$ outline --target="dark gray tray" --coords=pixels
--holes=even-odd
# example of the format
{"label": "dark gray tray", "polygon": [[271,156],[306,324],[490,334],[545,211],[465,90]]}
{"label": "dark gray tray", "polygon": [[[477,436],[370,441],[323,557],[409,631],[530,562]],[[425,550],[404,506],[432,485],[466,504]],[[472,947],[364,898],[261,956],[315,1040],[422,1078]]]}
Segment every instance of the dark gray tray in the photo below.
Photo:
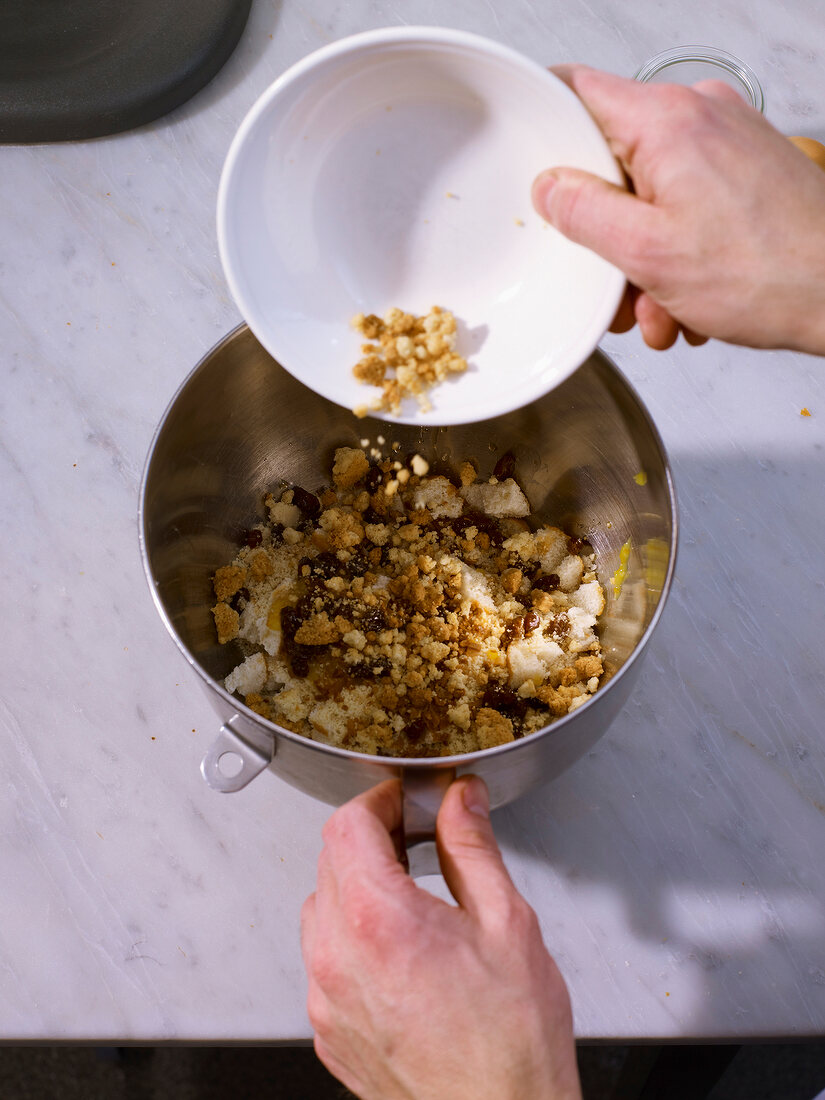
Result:
{"label": "dark gray tray", "polygon": [[88,139],[127,130],[159,117],[185,102],[217,73],[237,44],[248,17],[252,0],[0,0],[0,143],[30,143]]}

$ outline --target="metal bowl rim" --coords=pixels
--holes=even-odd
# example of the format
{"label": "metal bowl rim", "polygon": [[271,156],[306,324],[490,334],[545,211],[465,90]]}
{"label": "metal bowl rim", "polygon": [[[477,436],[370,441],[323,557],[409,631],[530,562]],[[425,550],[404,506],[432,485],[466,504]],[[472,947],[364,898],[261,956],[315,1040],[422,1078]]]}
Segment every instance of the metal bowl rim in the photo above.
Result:
{"label": "metal bowl rim", "polygon": [[245,331],[255,338],[246,322],[241,322],[212,346],[185,377],[169,402],[154,432],[144,465],[140,487],[138,510],[138,534],[143,570],[158,614],[181,653],[203,682],[239,714],[268,734],[276,745],[279,738],[284,738],[305,748],[346,759],[399,767],[418,769],[465,766],[467,762],[488,759],[516,750],[520,745],[559,730],[598,702],[640,657],[660,620],[669,595],[678,555],[679,535],[678,503],[669,458],[660,434],[646,406],[633,386],[612,359],[597,347],[592,354],[600,356],[618,376],[635,400],[649,427],[662,457],[671,519],[671,534],[668,565],[660,597],[653,616],[625,662],[606,684],[584,704],[527,737],[503,745],[460,755],[417,758],[378,756],[345,749],[312,740],[278,725],[253,711],[231,694],[200,665],[174,627],[160,599],[148,556],[146,532],[146,492],[152,462],[158,441],[167,421],[184,390],[215,354]]}

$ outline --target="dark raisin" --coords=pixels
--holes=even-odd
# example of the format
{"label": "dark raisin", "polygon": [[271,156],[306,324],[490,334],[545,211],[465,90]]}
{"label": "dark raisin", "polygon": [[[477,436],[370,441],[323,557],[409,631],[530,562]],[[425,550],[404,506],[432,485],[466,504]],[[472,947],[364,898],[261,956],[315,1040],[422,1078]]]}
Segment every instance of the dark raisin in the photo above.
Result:
{"label": "dark raisin", "polygon": [[290,653],[290,663],[293,674],[296,678],[306,678],[309,673],[309,657],[301,653]]}
{"label": "dark raisin", "polygon": [[292,641],[295,634],[305,619],[294,605],[282,608],[280,615],[281,628],[285,641]]}
{"label": "dark raisin", "polygon": [[571,536],[568,539],[567,548],[569,554],[574,555],[579,554],[584,544],[585,540],[581,538]]}
{"label": "dark raisin", "polygon": [[242,538],[242,540],[249,548],[257,548],[263,543],[263,534],[261,530],[256,528],[252,528],[244,531]]}
{"label": "dark raisin", "polygon": [[505,648],[522,637],[523,627],[523,618],[516,618],[508,622],[505,627],[501,640],[502,644]]}
{"label": "dark raisin", "polygon": [[383,482],[383,474],[380,468],[376,465],[371,465],[364,479],[365,487],[370,494],[375,492]]}
{"label": "dark raisin", "polygon": [[363,519],[366,524],[383,524],[384,520],[382,516],[370,506],[363,512]]}
{"label": "dark raisin", "polygon": [[515,469],[515,458],[512,452],[508,451],[500,457],[495,465],[492,475],[500,481],[506,480],[513,477]]}
{"label": "dark raisin", "polygon": [[361,622],[361,629],[365,631],[372,631],[380,633],[387,629],[387,622],[385,616],[381,610],[377,608],[369,608],[362,617]]}
{"label": "dark raisin", "polygon": [[309,659],[312,654],[313,647],[305,646],[295,641],[295,634],[304,621],[297,607],[289,606],[281,610],[280,618],[283,637],[283,647],[290,664],[294,676],[298,678],[306,678],[309,671]]}
{"label": "dark raisin", "polygon": [[504,540],[504,536],[500,529],[498,522],[493,518],[481,513],[474,511],[466,512],[463,518],[466,521],[468,526],[475,526],[479,531],[488,535],[493,545],[500,546]]}
{"label": "dark raisin", "polygon": [[306,515],[311,517],[317,515],[321,509],[321,505],[318,497],[297,485],[293,487],[293,503]]}
{"label": "dark raisin", "polygon": [[339,561],[335,553],[328,551],[321,551],[310,563],[311,572],[314,576],[329,579],[343,571],[342,565]]}
{"label": "dark raisin", "polygon": [[547,592],[551,592],[559,588],[560,582],[559,576],[555,573],[545,574],[540,574],[532,580],[532,588]]}
{"label": "dark raisin", "polygon": [[404,736],[411,742],[416,742],[425,734],[427,727],[425,721],[420,717],[414,719],[406,724],[403,731]]}
{"label": "dark raisin", "polygon": [[237,612],[241,610],[241,604],[250,601],[250,594],[248,588],[242,587],[235,593],[230,602],[230,606]]}
{"label": "dark raisin", "polygon": [[494,684],[488,686],[485,690],[482,700],[482,706],[500,710],[513,705],[519,697],[514,692],[508,688]]}
{"label": "dark raisin", "polygon": [[522,620],[522,628],[525,636],[526,636],[535,630],[540,625],[540,615],[534,609],[526,613]]}
{"label": "dark raisin", "polygon": [[364,548],[360,548],[353,552],[350,558],[346,563],[345,568],[347,575],[351,577],[361,576],[370,569],[371,563]]}
{"label": "dark raisin", "polygon": [[382,656],[371,659],[368,663],[369,671],[373,677],[380,675],[387,675],[391,671],[392,665],[390,661],[387,657]]}
{"label": "dark raisin", "polygon": [[302,622],[311,617],[314,612],[314,603],[315,595],[312,593],[301,597],[297,602],[294,608],[295,613],[300,621]]}
{"label": "dark raisin", "polygon": [[513,721],[514,726],[523,719],[529,706],[528,701],[520,697],[516,692],[500,685],[492,685],[487,687],[482,699],[482,705],[502,712]]}

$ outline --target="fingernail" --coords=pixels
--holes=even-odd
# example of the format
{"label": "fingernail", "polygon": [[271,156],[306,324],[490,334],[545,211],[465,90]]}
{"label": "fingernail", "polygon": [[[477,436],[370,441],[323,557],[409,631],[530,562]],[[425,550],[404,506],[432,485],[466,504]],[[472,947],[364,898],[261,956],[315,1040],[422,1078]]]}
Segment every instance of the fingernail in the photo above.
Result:
{"label": "fingernail", "polygon": [[479,778],[473,775],[464,786],[463,799],[465,807],[468,811],[486,819],[490,814],[489,794],[485,783]]}
{"label": "fingernail", "polygon": [[532,188],[532,201],[537,213],[547,219],[547,201],[552,190],[558,181],[558,177],[554,169],[548,169],[539,174],[534,181]]}

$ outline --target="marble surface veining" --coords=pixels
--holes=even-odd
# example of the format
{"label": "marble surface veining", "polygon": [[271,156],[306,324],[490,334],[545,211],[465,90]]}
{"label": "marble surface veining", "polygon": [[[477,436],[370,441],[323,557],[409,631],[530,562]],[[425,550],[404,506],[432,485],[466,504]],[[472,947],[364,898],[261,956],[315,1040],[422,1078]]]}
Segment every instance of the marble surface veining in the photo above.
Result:
{"label": "marble surface veining", "polygon": [[[138,554],[135,510],[141,469],[155,425],[187,370],[239,320],[217,258],[213,211],[220,168],[232,135],[253,100],[284,68],[319,45],[363,28],[402,23],[442,23],[491,35],[546,63],[580,59],[630,76],[651,54],[695,41],[724,47],[748,61],[765,85],[769,119],[786,132],[825,138],[825,26],[814,4],[734,0],[718,5],[612,0],[359,0],[346,4],[257,0],[240,46],[216,80],[176,113],[132,133],[80,144],[0,148],[0,290],[3,684],[0,706],[0,1035],[3,1039],[282,1040],[309,1038],[298,936],[299,906],[313,887],[320,828],[330,811],[268,774],[234,797],[214,794],[201,781],[197,766],[219,725],[203,693],[166,633],[147,592]],[[806,356],[708,345],[656,354],[629,334],[603,341],[650,408],[671,455],[682,509],[682,545],[675,587],[632,701],[595,749],[559,780],[496,814],[495,825],[515,880],[540,914],[546,938],[572,988],[577,1034],[584,1039],[797,1036],[825,1031],[825,787],[822,546],[825,541],[825,363]]]}

